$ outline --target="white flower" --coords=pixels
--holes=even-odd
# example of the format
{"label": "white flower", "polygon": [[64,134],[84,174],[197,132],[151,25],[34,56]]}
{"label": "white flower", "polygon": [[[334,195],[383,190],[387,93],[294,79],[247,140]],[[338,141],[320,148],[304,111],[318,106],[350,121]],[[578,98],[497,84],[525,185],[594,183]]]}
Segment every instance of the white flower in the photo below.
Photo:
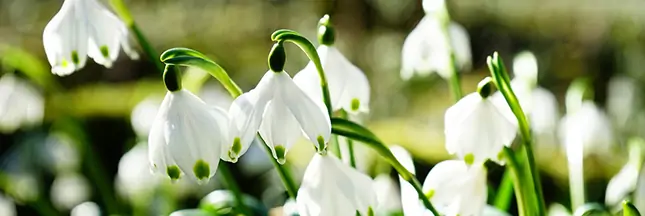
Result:
{"label": "white flower", "polygon": [[609,182],[607,186],[605,200],[605,204],[609,206],[614,206],[620,204],[630,193],[636,189],[638,177],[639,168],[632,163],[626,163],[623,167]]}
{"label": "white flower", "polygon": [[446,149],[451,154],[455,154],[459,157],[465,159],[470,162],[481,163],[488,159],[500,162],[497,155],[502,151],[504,146],[510,146],[516,135],[517,131],[517,122],[507,105],[496,100],[488,98],[482,98],[479,93],[475,92],[464,97],[446,111],[445,116],[445,123]]}
{"label": "white flower", "polygon": [[70,216],[100,216],[101,212],[99,207],[96,203],[92,202],[85,202],[83,203],[78,205],[73,208],[70,213]]}
{"label": "white flower", "polygon": [[126,198],[134,200],[138,197],[150,195],[159,184],[159,180],[158,176],[152,175],[150,172],[147,143],[144,142],[136,145],[122,156],[118,165],[117,177],[115,182],[117,191]]}
{"label": "white flower", "polygon": [[534,54],[528,51],[524,51],[519,53],[514,57],[513,62],[513,71],[516,79],[520,79],[530,83],[536,83],[538,76],[538,68],[537,59]]}
{"label": "white flower", "polygon": [[112,63],[117,59],[121,46],[125,53],[134,59],[138,58],[138,54],[131,48],[128,42],[128,30],[123,22],[96,0],[65,0],[60,10],[45,27],[43,35],[43,43],[48,60],[52,68],[53,73],[59,75],[68,75],[82,68],[86,62],[86,56],[91,57],[96,62],[107,67],[111,67]]}
{"label": "white flower", "polygon": [[[370,91],[369,83],[363,72],[348,60],[333,46],[321,45],[317,50],[328,84],[333,112],[342,109],[352,113],[369,111]],[[320,84],[320,78],[314,64],[311,61],[306,67],[294,76],[293,81],[314,100],[323,101],[322,91]]]}
{"label": "white flower", "polygon": [[453,22],[448,25],[447,33],[444,32],[443,21],[432,16],[425,16],[407,37],[403,45],[402,52],[402,62],[401,77],[405,80],[409,79],[416,75],[426,76],[433,72],[436,72],[445,79],[451,77],[451,50],[454,52],[457,70],[465,71],[470,69],[472,62],[472,57],[468,33],[463,27],[458,24]]}
{"label": "white flower", "polygon": [[161,105],[159,111],[151,129],[149,139],[149,158],[153,171],[163,170],[172,179],[178,179],[182,174],[186,174],[202,182],[211,178],[215,173],[219,162],[219,158],[222,146],[227,139],[228,132],[227,128],[228,118],[226,112],[222,109],[208,106],[200,99],[185,89],[168,92]]}
{"label": "white flower", "polygon": [[510,214],[494,207],[495,206],[486,205],[484,208],[482,215],[485,216],[510,216]]}
{"label": "white flower", "polygon": [[[416,191],[412,185],[407,182],[399,175],[399,179],[401,194],[401,200],[402,208],[404,215],[432,215],[430,211],[426,209],[422,202],[419,199]],[[407,170],[416,175],[415,168],[411,155],[403,147],[399,146],[391,146],[390,149],[394,156]]]}
{"label": "white flower", "polygon": [[398,210],[402,208],[401,203],[401,197],[396,183],[390,176],[385,174],[381,174],[376,177],[374,181],[373,189],[376,193],[378,203],[376,208],[376,212],[392,212]]}
{"label": "white flower", "polygon": [[19,78],[11,74],[5,74],[0,79],[0,131],[9,133],[13,132],[19,128],[25,126],[33,126],[41,123],[44,115],[44,101],[40,93],[26,81]]}
{"label": "white flower", "polygon": [[16,207],[12,199],[3,195],[4,194],[0,194],[0,215],[5,216],[16,216],[17,214]]}
{"label": "white flower", "polygon": [[562,205],[558,203],[554,203],[549,206],[547,214],[549,216],[569,216],[573,215],[567,210],[567,208]]}
{"label": "white flower", "polygon": [[377,198],[372,186],[373,182],[370,177],[350,167],[331,154],[325,155],[315,154],[307,167],[296,200],[300,215],[305,216],[325,216],[329,215],[344,216],[355,216],[357,211],[362,215],[366,215],[369,208],[375,209],[377,202]]}
{"label": "white flower", "polygon": [[485,167],[481,164],[475,164],[470,166],[462,160],[448,160],[441,162],[434,166],[427,176],[423,185],[423,190],[430,197],[430,201],[434,204],[438,211],[446,215],[481,215],[486,205],[487,197],[486,172]]}
{"label": "white flower", "polygon": [[86,178],[81,175],[73,173],[69,173],[63,174],[57,176],[53,182],[51,188],[51,198],[52,202],[58,209],[65,210],[72,208],[77,205],[81,203],[89,200],[90,196],[90,191],[91,189],[88,182]]}
{"label": "white flower", "polygon": [[230,107],[229,114],[231,121],[229,125],[230,134],[229,141],[222,152],[222,160],[234,161],[247,150],[251,143],[259,125],[259,132],[271,149],[273,155],[280,163],[284,162],[287,151],[297,140],[304,133],[311,142],[315,144],[319,151],[324,151],[331,134],[331,125],[329,116],[322,102],[313,100],[298,87],[287,73],[283,71],[279,72],[268,71],[261,79],[256,88],[238,97]]}
{"label": "white flower", "polygon": [[567,149],[568,157],[573,157],[577,161],[585,155],[595,152],[608,152],[614,141],[613,133],[610,120],[605,113],[592,102],[586,100],[575,112],[566,114],[561,120],[559,129],[561,141]]}
{"label": "white flower", "polygon": [[150,96],[141,101],[136,105],[132,111],[130,119],[132,127],[135,133],[139,137],[144,138],[148,137],[151,128],[155,119],[161,103],[161,98]]}
{"label": "white flower", "polygon": [[608,84],[607,99],[607,111],[610,116],[617,127],[625,131],[638,131],[636,134],[640,131],[634,120],[635,114],[637,111],[641,109],[642,99],[641,89],[637,81],[631,78],[623,76],[612,77]]}
{"label": "white flower", "polygon": [[61,133],[53,133],[48,136],[44,144],[44,148],[39,148],[43,157],[42,162],[44,166],[48,168],[55,173],[59,173],[76,170],[80,167],[81,163],[80,154],[76,148],[74,142],[68,135]]}

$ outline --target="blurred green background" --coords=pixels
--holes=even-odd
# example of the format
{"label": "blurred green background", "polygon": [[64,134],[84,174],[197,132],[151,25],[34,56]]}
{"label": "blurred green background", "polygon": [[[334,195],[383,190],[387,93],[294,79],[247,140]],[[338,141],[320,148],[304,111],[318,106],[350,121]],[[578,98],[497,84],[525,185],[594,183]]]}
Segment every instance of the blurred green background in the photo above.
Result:
{"label": "blurred green background", "polygon": [[[201,51],[219,63],[245,91],[251,90],[267,69],[266,58],[272,43],[269,36],[275,29],[286,28],[296,30],[312,40],[316,38],[316,23],[323,14],[330,14],[337,31],[337,46],[343,54],[366,73],[372,87],[372,104],[365,124],[387,143],[405,146],[418,160],[418,175],[422,180],[435,162],[451,158],[443,146],[443,113],[453,102],[446,82],[436,75],[404,81],[399,77],[402,44],[406,36],[425,14],[418,0],[136,0],[125,1],[141,29],[158,52],[174,47],[187,47]],[[42,43],[42,33],[46,24],[60,8],[62,0],[0,0],[0,63],[3,73],[14,72],[20,76],[35,71],[60,84],[60,90],[43,92],[46,102],[44,125],[0,134],[0,169],[5,183],[13,184],[12,173],[29,173],[37,178],[41,199],[18,206],[19,215],[33,215],[38,205],[49,205],[49,188],[56,175],[40,165],[38,151],[55,131],[71,136],[74,143],[85,143],[86,149],[80,148],[83,161],[80,173],[93,177],[96,172],[101,179],[90,178],[91,198],[101,206],[114,205],[128,215],[134,208],[116,194],[113,187],[120,157],[140,140],[131,128],[130,115],[135,105],[150,95],[162,96],[166,92],[154,64],[144,57],[134,62],[122,54],[112,68],[105,68],[89,60],[85,68],[67,77],[56,77],[50,74]],[[477,82],[488,74],[484,58],[497,50],[509,65],[515,54],[528,49],[537,55],[539,69],[539,85],[553,92],[558,98],[560,113],[564,114],[564,94],[571,81],[579,76],[592,78],[596,102],[603,107],[606,103],[608,83],[611,77],[622,75],[632,78],[640,85],[645,81],[645,12],[645,2],[634,0],[609,1],[555,0],[536,1],[491,0],[487,1],[449,0],[447,4],[452,19],[467,29],[472,47],[473,71],[462,74],[462,83],[465,94],[474,91]],[[606,182],[625,163],[627,152],[624,143],[628,137],[644,137],[644,130],[622,131],[616,128],[621,136],[612,151],[587,158],[588,200],[603,202]],[[566,160],[558,143],[536,146],[547,202],[568,203]],[[263,171],[249,174],[236,163],[234,171],[244,192],[259,198],[269,207],[282,206],[284,195],[266,195],[268,188],[280,186],[267,166]],[[293,151],[310,152],[306,154],[291,153],[289,159],[298,180],[312,153],[308,145],[299,145]],[[294,46],[289,45],[286,70],[293,75],[307,64],[308,59]],[[367,151],[365,169],[373,175],[391,172],[385,164]],[[204,193],[221,186],[211,185],[192,196],[174,200],[176,208],[193,208]],[[489,168],[490,181],[496,185],[503,171],[498,165]],[[28,60],[18,55],[23,52],[36,58]],[[261,153],[243,157],[265,157]],[[209,83],[218,86],[211,78]],[[108,193],[107,198],[98,194]],[[279,201],[270,197],[281,197]]]}

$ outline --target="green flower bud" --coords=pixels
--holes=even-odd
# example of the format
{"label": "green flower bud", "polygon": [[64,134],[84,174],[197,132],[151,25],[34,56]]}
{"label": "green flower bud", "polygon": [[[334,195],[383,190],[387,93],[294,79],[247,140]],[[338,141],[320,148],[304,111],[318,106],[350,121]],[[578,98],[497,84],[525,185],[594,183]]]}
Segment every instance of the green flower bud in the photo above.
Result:
{"label": "green flower bud", "polygon": [[284,70],[284,66],[286,61],[286,52],[284,48],[283,43],[284,42],[280,41],[276,43],[275,43],[271,50],[269,54],[268,61],[269,67],[272,71],[276,72],[280,72]]}

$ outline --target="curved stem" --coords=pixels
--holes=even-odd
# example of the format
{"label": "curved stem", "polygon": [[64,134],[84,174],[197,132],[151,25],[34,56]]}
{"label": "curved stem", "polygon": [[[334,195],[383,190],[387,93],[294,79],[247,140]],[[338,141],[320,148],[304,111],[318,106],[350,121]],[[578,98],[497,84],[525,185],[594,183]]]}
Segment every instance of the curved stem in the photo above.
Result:
{"label": "curved stem", "polygon": [[317,70],[318,74],[320,78],[320,82],[324,102],[330,117],[332,116],[332,107],[330,95],[328,87],[328,83],[318,54],[316,49],[312,43],[308,39],[296,32],[291,30],[282,29],[274,32],[271,37],[273,41],[284,41],[291,42],[297,45],[307,56],[314,64]]}
{"label": "curved stem", "polygon": [[522,137],[524,150],[526,153],[527,165],[529,169],[538,208],[538,215],[545,215],[546,212],[540,179],[539,172],[536,165],[532,148],[532,137],[529,124],[516,96],[511,88],[509,76],[502,61],[497,52],[495,52],[492,57],[488,57],[487,62],[494,81],[497,87],[503,95],[512,111],[516,117],[519,125],[520,133]]}
{"label": "curved stem", "polygon": [[[356,161],[354,153],[353,140],[349,139],[346,139],[347,148],[350,166],[354,168],[356,168]],[[348,119],[348,113],[343,109],[341,109],[340,112],[340,117],[344,119]],[[340,144],[339,142],[339,146],[340,148]]]}
{"label": "curved stem", "polygon": [[[507,163],[507,169],[506,173],[511,174],[507,176],[513,177],[512,178],[512,182],[514,186],[513,188],[515,192],[516,196],[515,196],[517,201],[518,211],[520,216],[525,216],[532,215],[527,212],[529,205],[526,200],[527,196],[525,189],[523,186],[524,179],[522,178],[523,174],[522,170],[513,150],[507,147],[504,147],[503,153]],[[497,205],[497,199],[496,201],[496,207]],[[505,178],[507,175],[505,173]]]}
{"label": "curved stem", "polygon": [[131,13],[127,7],[122,0],[110,0],[110,4],[121,19],[125,24],[132,32],[144,51],[148,57],[154,64],[157,69],[160,73],[163,73],[164,67],[162,63],[157,59],[158,53],[151,45],[132,17]]}
{"label": "curved stem", "polygon": [[225,183],[227,187],[234,195],[235,200],[236,204],[240,209],[244,215],[252,215],[252,212],[245,203],[244,200],[243,194],[240,189],[239,187],[236,183],[235,179],[228,166],[230,166],[229,165],[225,163],[218,165],[219,171],[219,175]]}

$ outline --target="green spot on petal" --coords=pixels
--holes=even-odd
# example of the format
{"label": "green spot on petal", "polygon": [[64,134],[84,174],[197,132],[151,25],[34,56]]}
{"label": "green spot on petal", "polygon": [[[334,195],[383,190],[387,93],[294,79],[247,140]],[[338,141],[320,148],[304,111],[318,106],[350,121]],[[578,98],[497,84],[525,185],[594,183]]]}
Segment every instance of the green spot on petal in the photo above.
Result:
{"label": "green spot on petal", "polygon": [[198,180],[201,180],[209,178],[210,172],[210,167],[208,163],[202,160],[197,160],[193,168],[193,171],[195,175]]}
{"label": "green spot on petal", "polygon": [[500,151],[497,156],[498,161],[503,161],[505,157],[504,156],[504,151]]}
{"label": "green spot on petal", "polygon": [[273,149],[275,149],[276,157],[278,163],[283,164],[286,162],[286,148],[282,145],[278,145]]}
{"label": "green spot on petal", "polygon": [[61,65],[63,67],[68,67],[69,66],[69,62],[66,60],[62,60]]}
{"label": "green spot on petal", "polygon": [[242,149],[241,141],[239,137],[236,137],[234,140],[232,145],[228,152],[228,157],[233,161],[231,162],[236,162],[239,155]]}
{"label": "green spot on petal", "polygon": [[100,51],[103,56],[103,57],[108,58],[109,56],[109,50],[107,46],[104,45],[100,47]]}
{"label": "green spot on petal", "polygon": [[375,216],[375,213],[371,206],[369,208],[368,206],[367,215],[368,216]]}
{"label": "green spot on petal", "polygon": [[436,191],[432,189],[430,190],[425,194],[426,198],[431,199],[433,196],[435,192]]}
{"label": "green spot on petal", "polygon": [[466,154],[464,157],[464,160],[466,164],[471,165],[473,164],[475,158],[473,154],[472,153],[468,153],[470,154]]}
{"label": "green spot on petal", "polygon": [[322,136],[318,136],[317,139],[318,145],[317,147],[318,153],[323,154],[327,153],[326,152],[326,148],[327,148],[324,138]]}
{"label": "green spot on petal", "polygon": [[179,167],[175,165],[171,165],[166,168],[167,175],[173,180],[175,180],[179,179],[181,173]]}
{"label": "green spot on petal", "polygon": [[80,61],[79,57],[78,52],[74,50],[74,51],[71,52],[71,59],[74,64],[78,65]]}
{"label": "green spot on petal", "polygon": [[351,102],[351,109],[352,111],[356,111],[358,110],[360,106],[360,102],[357,98],[353,98]]}

